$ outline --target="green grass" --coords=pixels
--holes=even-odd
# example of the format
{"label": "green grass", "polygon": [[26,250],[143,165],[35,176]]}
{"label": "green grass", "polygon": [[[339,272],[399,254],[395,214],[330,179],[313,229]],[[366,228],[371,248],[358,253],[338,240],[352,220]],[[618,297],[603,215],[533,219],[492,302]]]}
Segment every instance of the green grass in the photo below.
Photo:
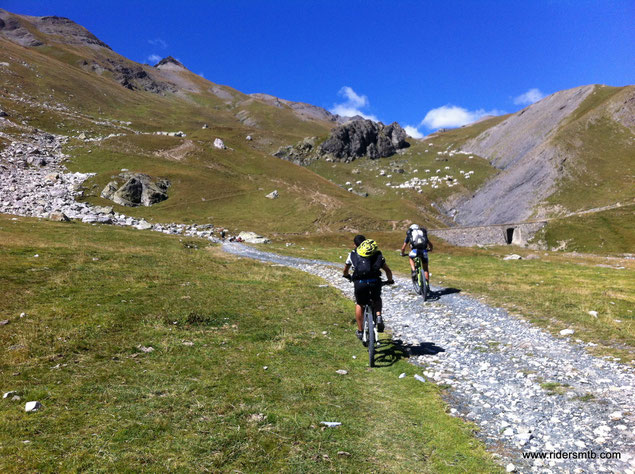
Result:
{"label": "green grass", "polygon": [[539,385],[546,391],[548,395],[564,395],[569,389],[569,385],[556,382],[544,382]]}
{"label": "green grass", "polygon": [[[572,211],[576,211],[613,204],[619,202],[624,204],[635,200],[635,133],[615,121],[607,110],[612,105],[624,99],[634,89],[606,87],[599,86],[568,119],[567,123],[560,129],[553,140],[562,152],[574,157],[566,161],[562,167],[560,180],[557,191],[548,199],[548,203],[563,206]],[[594,229],[601,232],[601,228]]]}
{"label": "green grass", "polygon": [[[4,472],[117,471],[188,471],[297,472],[491,472],[499,470],[473,435],[474,427],[448,415],[438,387],[416,381],[412,376],[417,370],[397,347],[388,350],[386,366],[369,370],[363,348],[353,336],[353,304],[331,288],[319,288],[320,280],[300,272],[229,256],[207,244],[154,233],[74,223],[62,224],[0,215],[0,314],[11,322],[0,328],[0,388],[19,391],[22,401],[0,400],[0,470]],[[33,414],[24,413],[24,401],[40,400],[45,408]],[[320,421],[341,421],[341,428],[322,428]],[[349,370],[346,376],[336,375],[337,368]],[[141,352],[140,346],[155,348],[153,352]],[[403,371],[411,376],[402,380],[397,377]]]}
{"label": "green grass", "polygon": [[596,254],[612,254],[635,253],[635,222],[632,217],[635,209],[634,204],[620,208],[589,214],[553,220],[548,222],[547,226],[537,233],[533,240],[545,242],[549,248],[558,248],[561,242],[566,242],[566,251],[571,251]]}
{"label": "green grass", "polygon": [[[632,363],[635,345],[635,320],[633,312],[635,305],[635,283],[632,277],[634,266],[632,260],[584,255],[561,254],[557,252],[538,252],[537,259],[504,262],[503,257],[513,252],[525,257],[537,251],[513,247],[496,247],[488,249],[459,248],[450,246],[431,237],[436,249],[430,255],[431,284],[446,287],[453,287],[471,295],[485,297],[490,304],[505,307],[510,313],[518,315],[558,335],[560,330],[570,328],[575,330],[575,338],[599,344],[590,350],[595,354],[616,356],[626,363]],[[270,248],[276,252],[343,263],[351,247],[353,234],[335,234],[328,236],[289,237],[275,241]],[[376,239],[391,269],[405,275],[409,270],[407,259],[399,257],[396,249],[400,248],[404,234],[400,232],[388,233],[367,232],[366,237]],[[597,310],[597,318],[588,313]],[[295,245],[286,247],[287,241]]]}

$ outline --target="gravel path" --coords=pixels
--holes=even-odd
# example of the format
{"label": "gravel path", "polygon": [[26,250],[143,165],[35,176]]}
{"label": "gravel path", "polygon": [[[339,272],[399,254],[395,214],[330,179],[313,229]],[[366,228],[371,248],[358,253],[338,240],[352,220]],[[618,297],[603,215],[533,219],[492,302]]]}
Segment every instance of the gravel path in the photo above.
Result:
{"label": "gravel path", "polygon": [[[412,291],[410,280],[396,277],[396,286],[384,288],[384,310],[387,329],[409,350],[412,362],[422,367],[422,374],[427,381],[450,387],[448,400],[452,414],[472,421],[480,427],[479,435],[493,451],[500,452],[509,471],[528,472],[635,472],[635,374],[633,370],[608,358],[589,356],[582,341],[555,337],[529,323],[509,315],[505,310],[491,307],[451,289],[434,288],[433,300],[426,303]],[[321,277],[352,299],[352,285],[340,277],[342,268],[331,263],[276,255],[238,244],[223,244],[224,250],[233,254],[293,267]],[[561,459],[524,459],[523,455],[542,452]],[[620,452],[621,459],[599,459]],[[566,455],[579,458],[562,459]],[[581,458],[596,455],[595,459]]]}

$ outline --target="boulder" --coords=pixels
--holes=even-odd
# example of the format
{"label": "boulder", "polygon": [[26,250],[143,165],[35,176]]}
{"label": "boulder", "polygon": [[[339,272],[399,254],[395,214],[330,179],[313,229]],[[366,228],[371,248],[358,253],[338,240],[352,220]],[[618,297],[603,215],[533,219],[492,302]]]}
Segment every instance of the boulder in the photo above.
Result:
{"label": "boulder", "polygon": [[63,212],[59,211],[54,211],[49,213],[48,218],[49,220],[57,222],[69,222],[70,220]]}
{"label": "boulder", "polygon": [[8,116],[8,115],[4,110],[0,109],[0,117],[2,117],[3,118]]}
{"label": "boulder", "polygon": [[261,236],[253,232],[243,231],[238,234],[238,237],[243,241],[247,243],[262,244],[270,243],[270,239]]}
{"label": "boulder", "polygon": [[265,197],[269,199],[277,199],[279,196],[279,194],[277,190],[274,190],[274,191],[266,195]]}
{"label": "boulder", "polygon": [[126,206],[138,206],[141,202],[141,198],[143,190],[143,185],[140,179],[131,176],[114,194],[112,199],[115,203]]}
{"label": "boulder", "polygon": [[224,143],[220,138],[216,138],[213,143],[214,147],[218,149],[225,149],[227,148]]}
{"label": "boulder", "polygon": [[115,180],[108,183],[101,193],[101,197],[107,199],[111,200],[118,204],[126,206],[149,206],[167,199],[168,198],[167,191],[170,185],[169,180],[163,179],[154,180],[148,175],[141,173],[134,173],[126,172],[119,175],[124,181],[123,185],[118,184],[121,182]]}
{"label": "boulder", "polygon": [[117,190],[119,186],[118,185],[117,181],[110,181],[105,187],[102,191],[100,195],[102,198],[110,200],[112,199],[114,194]]}

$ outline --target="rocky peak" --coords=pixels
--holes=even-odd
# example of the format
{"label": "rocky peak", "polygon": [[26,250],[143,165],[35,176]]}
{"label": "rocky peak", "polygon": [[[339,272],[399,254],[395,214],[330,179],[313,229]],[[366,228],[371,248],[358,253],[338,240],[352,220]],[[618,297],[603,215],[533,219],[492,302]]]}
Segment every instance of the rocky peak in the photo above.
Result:
{"label": "rocky peak", "polygon": [[[11,41],[21,45],[30,47],[52,42],[71,45],[111,48],[83,27],[67,18],[55,16],[47,16],[39,17],[14,14],[0,8],[0,35],[5,37]],[[37,36],[27,28],[27,24],[42,34]]]}
{"label": "rocky peak", "polygon": [[154,67],[160,70],[165,69],[172,69],[177,68],[186,70],[187,68],[180,62],[171,56],[168,56],[157,63]]}

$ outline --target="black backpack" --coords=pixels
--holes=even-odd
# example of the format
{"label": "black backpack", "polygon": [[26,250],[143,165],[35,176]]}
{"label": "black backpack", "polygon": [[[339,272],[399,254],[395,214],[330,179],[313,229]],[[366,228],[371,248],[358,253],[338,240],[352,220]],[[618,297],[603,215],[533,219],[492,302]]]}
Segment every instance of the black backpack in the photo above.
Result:
{"label": "black backpack", "polygon": [[410,239],[411,245],[413,249],[426,250],[428,246],[428,238],[426,229],[422,227],[418,229],[409,230],[410,234]]}
{"label": "black backpack", "polygon": [[351,260],[354,268],[353,277],[352,275],[353,280],[360,280],[378,278],[381,276],[381,268],[383,265],[384,259],[380,251],[369,257],[363,257],[359,255],[354,250],[351,254]]}

